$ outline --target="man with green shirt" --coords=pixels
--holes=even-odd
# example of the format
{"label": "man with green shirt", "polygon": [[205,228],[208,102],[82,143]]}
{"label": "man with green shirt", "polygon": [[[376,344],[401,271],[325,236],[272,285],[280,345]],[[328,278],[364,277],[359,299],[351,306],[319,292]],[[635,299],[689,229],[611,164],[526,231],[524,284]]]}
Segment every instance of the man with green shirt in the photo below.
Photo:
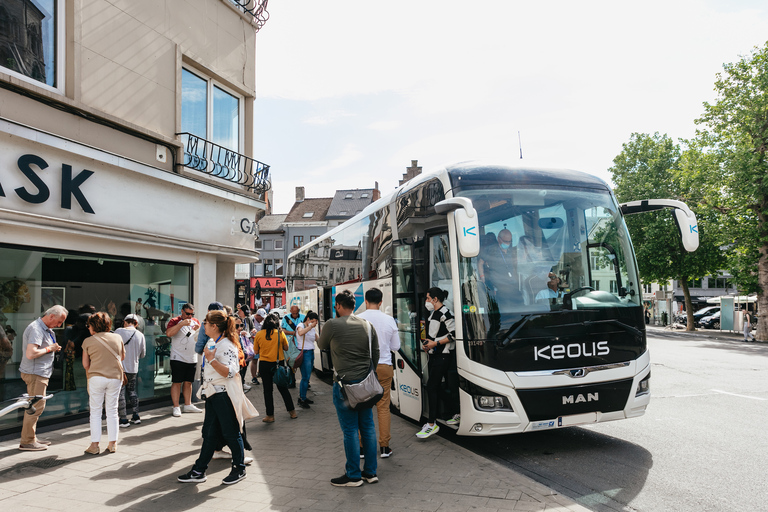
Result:
{"label": "man with green shirt", "polygon": [[[346,458],[345,475],[331,480],[333,486],[361,486],[364,480],[368,483],[377,483],[377,444],[372,409],[354,410],[347,405],[341,391],[340,379],[347,383],[354,383],[363,380],[379,360],[379,345],[375,330],[367,321],[352,314],[355,308],[355,298],[350,292],[346,291],[335,295],[335,307],[337,317],[325,323],[317,344],[321,350],[330,350],[332,362],[335,370],[333,392],[333,400],[343,435]],[[360,471],[360,442],[362,442],[364,458],[364,469]]]}

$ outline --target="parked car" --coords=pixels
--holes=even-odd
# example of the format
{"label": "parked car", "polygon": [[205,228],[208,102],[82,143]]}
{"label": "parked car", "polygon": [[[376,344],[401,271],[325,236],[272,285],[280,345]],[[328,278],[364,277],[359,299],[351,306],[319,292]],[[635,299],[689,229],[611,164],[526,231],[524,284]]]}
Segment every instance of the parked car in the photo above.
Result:
{"label": "parked car", "polygon": [[693,316],[694,318],[694,326],[701,326],[700,322],[703,318],[714,315],[715,313],[719,313],[720,309],[720,306],[709,306],[711,307],[706,307],[694,312]]}
{"label": "parked car", "polygon": [[720,329],[720,311],[718,311],[713,314],[702,318],[699,323],[701,327],[708,329]]}
{"label": "parked car", "polygon": [[271,311],[274,311],[278,313],[281,319],[288,313],[286,304],[272,309]]}

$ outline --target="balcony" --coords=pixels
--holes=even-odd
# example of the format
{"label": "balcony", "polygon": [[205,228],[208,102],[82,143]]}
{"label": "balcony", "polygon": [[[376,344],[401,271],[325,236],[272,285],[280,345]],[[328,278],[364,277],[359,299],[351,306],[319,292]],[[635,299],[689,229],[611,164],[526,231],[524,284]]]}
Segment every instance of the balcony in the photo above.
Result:
{"label": "balcony", "polygon": [[269,172],[270,166],[254,159],[235,152],[190,133],[177,133],[181,138],[184,147],[183,162],[177,165],[223,180],[230,184],[240,185],[258,195],[262,195],[270,189]]}
{"label": "balcony", "polygon": [[253,16],[257,32],[261,29],[269,18],[269,14],[267,11],[268,0],[230,0],[238,9],[247,14]]}

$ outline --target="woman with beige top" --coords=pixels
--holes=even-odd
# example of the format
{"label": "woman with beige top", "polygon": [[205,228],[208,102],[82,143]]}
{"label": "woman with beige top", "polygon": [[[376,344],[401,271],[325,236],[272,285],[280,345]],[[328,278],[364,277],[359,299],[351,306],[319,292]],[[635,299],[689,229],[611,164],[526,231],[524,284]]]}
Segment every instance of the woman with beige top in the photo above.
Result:
{"label": "woman with beige top", "polygon": [[90,316],[86,322],[91,336],[85,339],[82,346],[82,364],[87,373],[89,398],[91,443],[85,453],[95,455],[99,454],[99,444],[102,432],[101,422],[102,410],[102,405],[105,401],[107,428],[109,443],[107,449],[109,453],[115,453],[119,430],[118,421],[118,401],[123,379],[123,372],[122,361],[125,357],[125,350],[121,336],[110,332],[111,320],[105,312],[99,312]]}

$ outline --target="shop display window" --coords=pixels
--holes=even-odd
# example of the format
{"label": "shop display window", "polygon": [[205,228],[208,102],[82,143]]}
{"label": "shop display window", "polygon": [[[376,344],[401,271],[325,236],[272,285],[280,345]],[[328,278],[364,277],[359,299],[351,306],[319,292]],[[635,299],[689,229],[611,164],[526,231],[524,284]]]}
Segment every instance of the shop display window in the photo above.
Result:
{"label": "shop display window", "polygon": [[[27,391],[18,369],[22,358],[24,329],[46,310],[56,304],[65,306],[70,313],[63,327],[54,330],[58,343],[65,349],[69,345],[73,351],[62,350],[57,355],[48,389],[54,396],[46,405],[43,419],[52,419],[88,411],[87,379],[81,360],[83,341],[89,334],[84,324],[85,314],[101,311],[106,312],[113,321],[113,329],[124,326],[122,320],[128,314],[141,315],[140,329],[145,335],[147,346],[145,357],[139,361],[138,388],[140,400],[169,397],[171,381],[169,363],[170,339],[164,334],[168,320],[180,313],[181,307],[192,299],[192,266],[163,262],[134,260],[80,253],[65,253],[10,246],[0,246],[0,322],[8,336],[10,347],[0,351],[0,400],[8,400]],[[0,417],[0,432],[21,426],[20,414]]]}

